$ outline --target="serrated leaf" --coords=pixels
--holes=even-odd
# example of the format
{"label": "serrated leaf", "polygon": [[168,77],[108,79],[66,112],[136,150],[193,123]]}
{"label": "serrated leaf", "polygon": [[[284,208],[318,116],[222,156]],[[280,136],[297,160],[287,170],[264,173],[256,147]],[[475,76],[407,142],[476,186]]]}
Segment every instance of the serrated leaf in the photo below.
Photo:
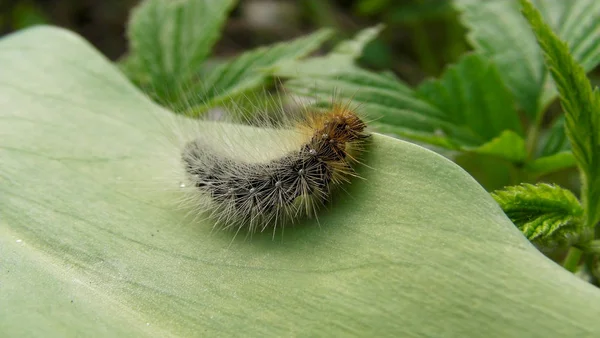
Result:
{"label": "serrated leaf", "polygon": [[483,55],[492,59],[497,65],[505,82],[511,90],[517,101],[529,116],[535,116],[538,110],[538,101],[544,80],[544,73],[541,53],[534,42],[535,40],[529,28],[518,12],[518,2],[511,0],[490,0],[486,1],[472,0],[454,0],[455,5],[461,13],[461,19],[469,30],[468,39],[475,49]]}
{"label": "serrated leaf", "polygon": [[202,79],[185,87],[184,95],[179,98],[175,107],[179,111],[186,109],[190,111],[201,112],[214,105],[226,100],[233,99],[251,89],[261,86],[270,75],[264,70],[270,67],[274,67],[280,63],[301,58],[316,50],[321,44],[331,36],[332,31],[328,29],[322,29],[311,34],[294,40],[278,43],[271,46],[261,47],[244,53],[228,61],[221,63],[204,74]]}
{"label": "serrated leaf", "polygon": [[[148,74],[148,81],[144,89],[157,100],[164,104],[175,102],[184,85],[194,74],[208,55],[220,34],[220,30],[226,19],[229,11],[235,2],[234,0],[186,0],[180,1],[158,0],[146,0],[133,10],[128,27],[128,34],[131,52],[129,57],[137,59],[131,63],[139,63],[140,67]],[[137,79],[140,74],[130,74]]]}
{"label": "serrated leaf", "polygon": [[558,186],[541,183],[536,185],[529,184],[507,187],[502,190],[495,191],[492,195],[503,209],[506,214],[530,241],[545,246],[552,247],[557,245],[572,244],[578,239],[583,227],[582,221],[583,209],[575,196],[569,191]]}
{"label": "serrated leaf", "polygon": [[[283,237],[266,234],[232,242],[230,234],[212,233],[210,222],[185,220],[185,212],[173,207],[179,183],[160,179],[173,168],[156,153],[165,146],[160,134],[176,120],[183,121],[148,100],[108,60],[79,37],[60,29],[43,27],[4,37],[0,42],[0,220],[0,332],[7,337],[85,337],[314,336],[479,337],[483,329],[499,337],[593,337],[599,332],[600,292],[544,257],[517,231],[486,191],[457,165],[432,152],[408,143],[376,134],[365,161],[370,167],[361,171],[366,180],[356,180],[335,204],[315,220],[287,228]],[[268,130],[247,127],[243,136],[259,142]],[[237,126],[219,125],[223,132],[241,131]],[[178,150],[164,155],[177,162]]]}
{"label": "serrated leaf", "polygon": [[356,68],[355,62],[362,54],[363,50],[368,43],[375,39],[384,27],[382,24],[361,30],[353,39],[343,41],[338,44],[331,52],[324,56],[313,57],[305,60],[292,60],[278,65],[269,70],[273,74],[282,77],[289,77],[293,78],[300,77],[309,77],[315,75],[322,76],[328,74],[332,75],[352,69]]}
{"label": "serrated leaf", "polygon": [[375,26],[364,29],[357,33],[353,39],[345,40],[337,44],[330,54],[339,55],[345,55],[355,60],[361,56],[365,46],[376,38],[384,28],[384,24],[380,24]]}
{"label": "serrated leaf", "polygon": [[570,53],[567,44],[561,40],[543,20],[541,15],[529,1],[521,0],[524,15],[528,20],[545,55],[547,64],[560,93],[561,104],[565,113],[566,132],[571,144],[573,154],[582,173],[582,202],[586,212],[586,225],[592,227],[596,225],[600,219],[600,94],[597,89],[593,90],[584,69],[574,58]]}
{"label": "serrated leaf", "polygon": [[447,120],[458,126],[464,126],[469,130],[469,134],[449,134],[450,137],[469,145],[480,145],[489,141],[498,136],[506,129],[522,135],[520,122],[510,93],[503,83],[495,65],[485,58],[476,54],[467,54],[458,63],[449,67],[439,79],[425,81],[417,88],[417,95],[421,98],[437,107],[445,115]]}
{"label": "serrated leaf", "polygon": [[[548,83],[541,52],[535,43],[535,38],[520,14],[518,0],[454,0],[454,4],[462,14],[462,21],[470,31],[468,38],[475,49],[496,62],[503,78],[520,105],[531,119],[535,119],[549,101],[555,97],[555,91]],[[581,62],[588,71],[594,68],[600,61],[600,2],[595,0],[562,1],[558,0],[536,0],[536,7],[543,9],[544,17],[550,21],[553,28],[568,42],[577,60]]]}

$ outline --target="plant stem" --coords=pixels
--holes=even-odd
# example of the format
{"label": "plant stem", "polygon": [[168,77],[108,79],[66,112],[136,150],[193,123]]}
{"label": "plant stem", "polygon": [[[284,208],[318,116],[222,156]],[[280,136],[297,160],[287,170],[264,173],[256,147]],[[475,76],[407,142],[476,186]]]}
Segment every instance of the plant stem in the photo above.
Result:
{"label": "plant stem", "polygon": [[529,160],[533,159],[534,157],[537,146],[540,130],[546,113],[548,109],[547,105],[543,107],[540,107],[538,112],[536,114],[535,120],[531,124],[527,132],[526,138],[526,150]]}
{"label": "plant stem", "polygon": [[596,286],[600,285],[599,284],[598,274],[597,274],[595,266],[596,264],[596,259],[595,255],[591,254],[586,254],[584,258],[584,262],[585,266],[591,278],[590,283]]}
{"label": "plant stem", "polygon": [[563,267],[567,270],[571,272],[575,272],[579,264],[583,251],[579,249],[574,247],[570,247],[567,256],[564,261],[563,263]]}

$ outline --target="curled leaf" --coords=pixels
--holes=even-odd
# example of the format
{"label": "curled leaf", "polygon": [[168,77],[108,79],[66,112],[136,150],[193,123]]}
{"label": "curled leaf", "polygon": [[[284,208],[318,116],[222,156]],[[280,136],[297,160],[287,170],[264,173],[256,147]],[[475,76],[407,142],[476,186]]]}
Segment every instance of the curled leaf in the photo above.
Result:
{"label": "curled leaf", "polygon": [[549,247],[566,244],[571,244],[577,240],[581,234],[583,209],[577,199],[571,192],[556,185],[543,184],[524,184],[508,187],[502,190],[495,191],[492,195],[500,205],[506,214],[530,241],[542,246]]}

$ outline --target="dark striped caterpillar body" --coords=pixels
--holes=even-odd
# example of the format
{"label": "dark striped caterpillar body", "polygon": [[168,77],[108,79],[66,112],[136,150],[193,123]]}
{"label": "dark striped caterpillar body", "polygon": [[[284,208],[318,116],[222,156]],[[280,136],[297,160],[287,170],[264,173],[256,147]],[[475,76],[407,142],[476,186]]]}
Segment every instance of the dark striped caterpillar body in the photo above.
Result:
{"label": "dark striped caterpillar body", "polygon": [[346,107],[336,105],[329,112],[306,112],[292,127],[302,133],[304,140],[297,148],[279,157],[258,163],[241,161],[221,154],[211,145],[198,138],[186,144],[181,155],[184,168],[191,185],[201,194],[209,199],[209,203],[204,208],[215,222],[215,227],[237,231],[245,228],[251,232],[262,231],[269,228],[277,228],[293,222],[305,216],[316,216],[318,209],[327,203],[334,187],[347,182],[356,174],[352,166],[369,136],[365,130],[366,126],[356,113]]}

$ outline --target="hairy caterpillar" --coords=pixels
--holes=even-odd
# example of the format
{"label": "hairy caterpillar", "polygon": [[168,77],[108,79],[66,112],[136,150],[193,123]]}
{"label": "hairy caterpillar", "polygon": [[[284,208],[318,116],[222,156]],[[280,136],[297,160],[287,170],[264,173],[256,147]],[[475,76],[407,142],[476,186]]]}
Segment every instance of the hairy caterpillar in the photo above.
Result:
{"label": "hairy caterpillar", "polygon": [[[275,110],[252,106],[250,114],[240,101],[232,102],[225,110],[211,111],[212,119],[226,120],[218,122],[194,119],[173,115],[174,125],[169,126],[171,146],[166,149],[166,159],[176,177],[161,177],[161,181],[168,179],[169,185],[184,193],[184,199],[177,199],[182,207],[197,218],[202,217],[211,221],[213,229],[252,233],[272,230],[274,236],[277,229],[281,229],[304,218],[318,218],[318,211],[332,200],[333,196],[357,175],[354,167],[358,162],[370,135],[366,130],[367,126],[350,101],[342,104],[336,97],[326,109],[314,107],[306,103],[296,102],[286,109],[282,101],[276,102],[270,96],[270,103],[275,103]],[[236,117],[247,119],[245,124],[235,124]]]}
{"label": "hairy caterpillar", "polygon": [[197,138],[187,143],[181,153],[182,162],[190,184],[197,189],[198,193],[207,197],[207,203],[201,208],[207,210],[220,228],[239,230],[246,227],[250,232],[261,231],[271,227],[275,228],[305,215],[315,215],[316,211],[329,200],[332,187],[347,182],[355,174],[350,162],[355,160],[355,156],[361,149],[369,135],[365,132],[366,125],[348,106],[334,105],[328,112],[305,110],[303,115],[295,121],[293,127],[303,135],[303,140],[296,148],[280,156],[267,161],[251,163],[237,160],[225,154],[221,154],[201,138]]}

